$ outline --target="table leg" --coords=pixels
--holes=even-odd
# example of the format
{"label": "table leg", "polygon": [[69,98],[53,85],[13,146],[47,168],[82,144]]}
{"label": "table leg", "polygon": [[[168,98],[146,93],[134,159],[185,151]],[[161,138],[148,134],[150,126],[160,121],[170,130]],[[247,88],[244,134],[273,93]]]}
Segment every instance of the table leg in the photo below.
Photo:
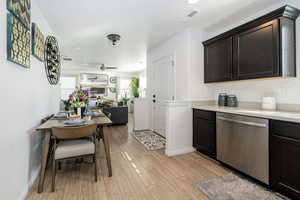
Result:
{"label": "table leg", "polygon": [[43,143],[42,158],[40,174],[39,179],[38,189],[38,193],[42,193],[43,191],[43,187],[45,178],[45,174],[47,165],[47,162],[49,150],[50,139],[51,135],[49,131],[48,130],[45,134],[44,140]]}
{"label": "table leg", "polygon": [[109,175],[110,178],[112,175],[111,157],[110,156],[110,145],[109,141],[108,130],[106,126],[104,126],[102,130],[104,144],[106,156],[107,164]]}
{"label": "table leg", "polygon": [[102,140],[104,136],[103,135],[103,126],[98,126],[97,132],[98,130],[97,135],[98,133],[98,140],[100,141],[101,138]]}

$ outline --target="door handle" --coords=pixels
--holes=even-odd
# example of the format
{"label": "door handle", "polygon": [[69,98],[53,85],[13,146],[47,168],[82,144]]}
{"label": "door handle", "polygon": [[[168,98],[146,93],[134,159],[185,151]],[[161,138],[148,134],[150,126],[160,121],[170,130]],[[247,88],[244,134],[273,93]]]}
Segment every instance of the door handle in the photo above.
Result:
{"label": "door handle", "polygon": [[157,100],[153,100],[153,103],[157,102],[155,101]]}
{"label": "door handle", "polygon": [[268,127],[266,126],[268,125],[259,123],[251,122],[242,121],[238,120],[230,119],[222,117],[217,117],[217,119],[224,121],[226,121],[236,123],[245,125],[254,126],[265,128]]}
{"label": "door handle", "polygon": [[156,98],[156,96],[157,95],[153,94],[153,98]]}

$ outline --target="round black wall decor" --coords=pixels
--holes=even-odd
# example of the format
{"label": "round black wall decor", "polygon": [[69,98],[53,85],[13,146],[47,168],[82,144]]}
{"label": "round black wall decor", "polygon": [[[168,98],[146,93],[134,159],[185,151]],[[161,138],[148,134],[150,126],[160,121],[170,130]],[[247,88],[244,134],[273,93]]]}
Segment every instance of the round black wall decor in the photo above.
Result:
{"label": "round black wall decor", "polygon": [[51,85],[55,85],[58,84],[60,78],[61,66],[61,61],[58,43],[55,37],[51,36],[47,36],[45,43],[45,55],[44,53],[45,58],[44,60],[45,64],[45,68],[48,80]]}

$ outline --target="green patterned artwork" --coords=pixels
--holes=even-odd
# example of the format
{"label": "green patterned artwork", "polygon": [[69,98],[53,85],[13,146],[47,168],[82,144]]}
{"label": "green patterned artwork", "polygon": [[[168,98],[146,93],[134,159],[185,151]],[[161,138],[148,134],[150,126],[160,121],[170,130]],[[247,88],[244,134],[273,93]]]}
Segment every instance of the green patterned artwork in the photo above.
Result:
{"label": "green patterned artwork", "polygon": [[15,17],[11,14],[9,14],[11,13],[7,14],[7,59],[10,61],[23,66],[27,68],[30,68],[30,33],[20,21]]}
{"label": "green patterned artwork", "polygon": [[45,39],[43,34],[38,27],[36,23],[32,23],[32,53],[35,57],[41,61],[44,61],[44,47]]}
{"label": "green patterned artwork", "polygon": [[23,25],[25,25],[27,29],[30,29],[30,21],[31,11],[30,12],[31,5],[31,1],[29,0],[7,0],[7,9],[23,23]]}

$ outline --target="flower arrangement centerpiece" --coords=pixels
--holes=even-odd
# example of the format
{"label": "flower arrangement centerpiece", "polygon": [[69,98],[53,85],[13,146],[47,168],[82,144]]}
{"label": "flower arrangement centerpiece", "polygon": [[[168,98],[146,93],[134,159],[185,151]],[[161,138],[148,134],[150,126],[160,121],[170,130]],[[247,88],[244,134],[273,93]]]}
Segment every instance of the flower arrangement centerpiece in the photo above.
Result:
{"label": "flower arrangement centerpiece", "polygon": [[85,107],[88,103],[89,98],[87,90],[83,90],[80,86],[80,88],[77,88],[69,97],[69,103],[74,109],[77,114],[80,114],[78,113],[77,112],[78,108],[81,108],[81,113],[84,113]]}

